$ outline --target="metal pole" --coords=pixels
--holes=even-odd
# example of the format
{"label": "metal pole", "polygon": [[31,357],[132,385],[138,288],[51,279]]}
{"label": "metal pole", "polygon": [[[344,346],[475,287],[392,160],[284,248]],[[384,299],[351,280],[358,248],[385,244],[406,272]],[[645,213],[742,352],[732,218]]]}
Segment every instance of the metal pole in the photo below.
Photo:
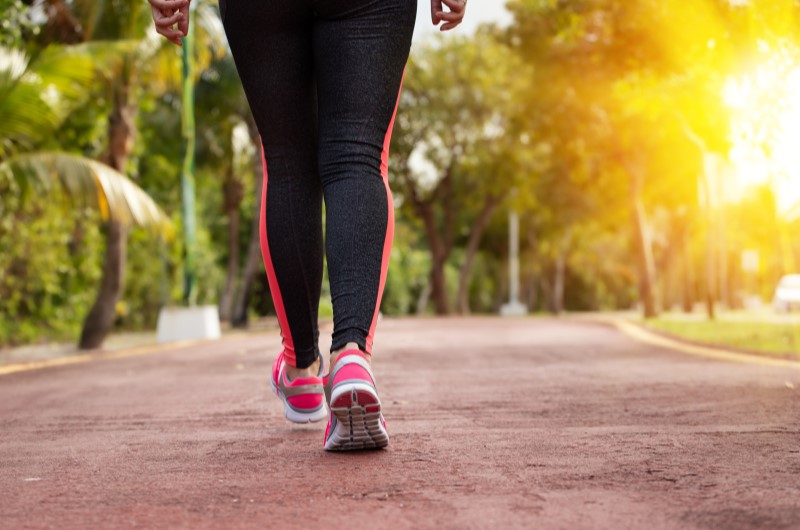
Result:
{"label": "metal pole", "polygon": [[520,304],[519,297],[519,218],[517,212],[513,210],[509,214],[509,253],[510,257],[509,262],[510,285],[509,292],[509,305]]}
{"label": "metal pole", "polygon": [[183,300],[185,305],[194,306],[196,302],[196,220],[195,197],[195,150],[196,146],[194,104],[194,17],[197,2],[191,2],[189,12],[190,23],[187,35],[183,38],[182,55],[182,120],[183,160],[181,176],[181,184],[184,246],[184,285]]}

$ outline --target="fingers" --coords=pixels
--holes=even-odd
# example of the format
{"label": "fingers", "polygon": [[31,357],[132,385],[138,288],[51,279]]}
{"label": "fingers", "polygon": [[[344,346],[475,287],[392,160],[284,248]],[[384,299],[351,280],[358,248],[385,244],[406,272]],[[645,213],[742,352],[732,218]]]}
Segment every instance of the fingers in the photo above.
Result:
{"label": "fingers", "polygon": [[439,17],[441,21],[454,22],[460,22],[463,18],[463,14],[454,12],[442,12]]}
{"label": "fingers", "polygon": [[164,15],[164,12],[158,9],[153,9],[153,17],[155,24],[157,28],[169,28],[173,26],[180,21],[183,17],[182,11],[175,11],[172,15],[168,16]]}
{"label": "fingers", "polygon": [[150,4],[155,8],[160,9],[164,11],[172,12],[179,9],[189,5],[189,0],[149,0]]}
{"label": "fingers", "polygon": [[[441,31],[447,31],[456,27],[463,21],[466,8],[466,0],[432,0],[432,15],[435,25],[441,22],[446,22],[440,28]],[[438,11],[433,6],[434,2],[438,4]],[[443,5],[449,8],[447,12],[442,9]]]}
{"label": "fingers", "polygon": [[180,9],[180,13],[184,16],[178,22],[178,30],[181,31],[182,35],[185,36],[188,34],[189,22],[189,5],[188,3]]}
{"label": "fingers", "polygon": [[180,38],[186,35],[179,29],[175,29],[172,27],[183,19],[183,15],[180,11],[167,15],[160,10],[154,7],[153,10],[153,17],[157,33],[162,35],[172,42],[178,45],[182,45]]}
{"label": "fingers", "polygon": [[439,17],[439,13],[441,13],[442,9],[442,0],[431,0],[431,17],[433,25],[438,25],[441,20]]}
{"label": "fingers", "polygon": [[157,32],[165,37],[170,41],[179,46],[182,46],[182,42],[181,39],[182,35],[176,30],[169,30],[157,29]]}
{"label": "fingers", "polygon": [[[189,22],[189,8],[190,0],[149,0],[152,7],[152,14],[157,32],[165,37],[172,42],[180,46],[182,45],[181,38],[185,36],[188,32]],[[177,23],[177,29],[173,28]]]}
{"label": "fingers", "polygon": [[460,13],[464,13],[466,6],[466,1],[462,0],[442,0],[443,3],[449,7],[452,11]]}

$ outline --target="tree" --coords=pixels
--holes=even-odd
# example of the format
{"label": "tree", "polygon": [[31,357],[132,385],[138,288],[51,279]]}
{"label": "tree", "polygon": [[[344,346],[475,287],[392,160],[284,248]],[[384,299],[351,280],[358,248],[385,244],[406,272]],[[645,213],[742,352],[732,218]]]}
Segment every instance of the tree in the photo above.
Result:
{"label": "tree", "polygon": [[[60,0],[50,4],[47,35],[69,35],[68,40],[82,42],[114,42],[124,44],[108,67],[102,73],[101,78],[109,108],[107,127],[107,147],[102,160],[119,172],[126,172],[136,136],[136,117],[138,96],[145,90],[160,92],[179,86],[179,65],[175,47],[153,31],[149,4],[138,0],[110,1],[77,0],[69,5]],[[126,226],[113,218],[108,220],[106,231],[106,258],[103,269],[103,275],[95,304],[85,321],[79,344],[81,348],[95,348],[101,345],[113,323],[115,307],[123,289],[123,275],[125,260]],[[224,32],[215,10],[205,1],[198,8],[195,23],[198,27],[196,53],[200,71],[214,57],[225,53]]]}
{"label": "tree", "polygon": [[454,248],[463,242],[466,252],[460,271],[458,301],[460,311],[468,311],[467,289],[476,252],[489,221],[517,183],[527,177],[521,164],[520,135],[514,124],[516,94],[523,89],[516,74],[525,68],[484,32],[472,39],[448,39],[419,50],[407,67],[401,105],[394,133],[392,175],[407,215],[421,222],[431,256],[430,282],[435,309],[438,314],[450,314],[451,302],[445,275],[445,267]]}
{"label": "tree", "polygon": [[[0,138],[4,139],[0,147],[0,180],[4,181],[3,188],[24,198],[46,194],[66,197],[75,205],[86,205],[99,210],[102,219],[117,226],[137,225],[152,226],[162,234],[168,236],[172,229],[169,220],[152,199],[134,183],[110,166],[74,154],[39,149],[54,133],[72,108],[85,97],[97,66],[93,47],[89,45],[63,47],[51,46],[40,52],[35,60],[30,60],[22,51],[0,48],[0,83]],[[116,248],[106,252],[113,254]],[[114,315],[113,307],[108,311]]]}
{"label": "tree", "polygon": [[[658,190],[679,188],[683,193],[679,209],[696,200],[697,176],[701,174],[702,158],[691,151],[692,133],[703,136],[708,145],[719,144],[720,124],[718,69],[727,59],[729,34],[723,20],[731,7],[723,2],[691,5],[675,1],[640,0],[636,2],[588,0],[572,2],[545,2],[514,0],[508,6],[516,18],[505,39],[533,68],[532,84],[548,84],[544,94],[554,94],[555,105],[537,107],[538,114],[554,114],[550,109],[568,108],[557,125],[544,133],[554,138],[553,146],[582,145],[584,153],[578,158],[558,154],[555,158],[566,162],[570,173],[586,165],[619,195],[626,195],[634,252],[638,264],[640,299],[646,317],[654,316],[658,312],[657,273],[653,228],[648,210],[662,198]],[[612,200],[606,204],[619,209],[619,202]],[[609,206],[604,215],[616,216]],[[676,158],[675,151],[688,155]]]}

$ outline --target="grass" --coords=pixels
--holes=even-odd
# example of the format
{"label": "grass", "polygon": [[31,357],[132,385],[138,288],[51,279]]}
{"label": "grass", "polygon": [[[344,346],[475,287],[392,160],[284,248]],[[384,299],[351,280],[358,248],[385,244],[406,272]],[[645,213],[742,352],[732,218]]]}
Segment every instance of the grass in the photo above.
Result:
{"label": "grass", "polygon": [[785,323],[722,321],[688,321],[674,320],[665,317],[648,320],[644,323],[646,327],[688,340],[707,344],[748,350],[777,355],[791,355],[800,358],[800,325]]}

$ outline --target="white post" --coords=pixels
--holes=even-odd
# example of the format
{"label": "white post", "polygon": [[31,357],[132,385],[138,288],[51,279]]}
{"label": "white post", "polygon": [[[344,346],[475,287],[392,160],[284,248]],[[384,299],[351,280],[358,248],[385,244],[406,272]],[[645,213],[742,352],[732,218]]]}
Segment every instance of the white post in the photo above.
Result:
{"label": "white post", "polygon": [[519,299],[520,274],[519,269],[519,218],[518,213],[514,210],[509,211],[509,302],[501,307],[501,315],[506,316],[522,316],[527,314],[527,308]]}

